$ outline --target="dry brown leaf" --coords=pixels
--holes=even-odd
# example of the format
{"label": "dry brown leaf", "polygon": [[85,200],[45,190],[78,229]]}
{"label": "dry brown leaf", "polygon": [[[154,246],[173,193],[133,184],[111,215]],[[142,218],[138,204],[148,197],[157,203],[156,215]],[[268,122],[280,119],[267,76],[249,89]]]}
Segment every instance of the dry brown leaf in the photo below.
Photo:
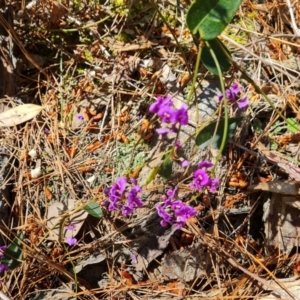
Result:
{"label": "dry brown leaf", "polygon": [[[47,226],[50,230],[48,238],[50,240],[59,240],[61,234],[60,229],[61,231],[61,222],[63,222],[62,218],[60,215],[67,211],[72,211],[76,206],[77,200],[69,199],[65,202],[67,203],[57,202],[54,203],[48,207],[47,216],[46,216],[49,221],[47,222]],[[66,230],[63,228],[64,231],[62,235],[64,238],[73,237],[78,233],[84,222],[88,214],[84,209],[70,215],[69,221],[64,225],[76,225],[75,230]]]}
{"label": "dry brown leaf", "polygon": [[20,124],[29,120],[33,118],[39,114],[45,107],[33,104],[25,104],[10,109],[1,113],[0,114],[0,127],[10,126],[14,126]]}
{"label": "dry brown leaf", "polygon": [[52,8],[50,19],[50,23],[52,24],[56,24],[62,17],[68,13],[68,9],[63,5],[60,3],[56,1],[53,1],[52,4],[53,5]]}

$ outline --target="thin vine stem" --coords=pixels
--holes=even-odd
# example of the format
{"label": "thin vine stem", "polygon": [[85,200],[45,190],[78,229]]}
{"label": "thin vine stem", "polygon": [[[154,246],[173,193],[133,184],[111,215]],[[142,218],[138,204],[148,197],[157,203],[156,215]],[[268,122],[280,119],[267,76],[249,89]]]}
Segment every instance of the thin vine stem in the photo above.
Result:
{"label": "thin vine stem", "polygon": [[[210,46],[209,42],[206,41],[206,45],[208,48],[217,68],[220,81],[221,90],[223,95],[223,100],[221,104],[224,109],[224,128],[221,145],[217,156],[215,160],[214,167],[212,171],[213,174],[215,172],[215,168],[218,162],[225,147],[228,134],[228,112],[227,99],[225,93],[225,89],[224,82],[220,65],[216,56],[213,50]],[[217,131],[217,127],[219,126],[219,122],[217,122],[215,132]]]}

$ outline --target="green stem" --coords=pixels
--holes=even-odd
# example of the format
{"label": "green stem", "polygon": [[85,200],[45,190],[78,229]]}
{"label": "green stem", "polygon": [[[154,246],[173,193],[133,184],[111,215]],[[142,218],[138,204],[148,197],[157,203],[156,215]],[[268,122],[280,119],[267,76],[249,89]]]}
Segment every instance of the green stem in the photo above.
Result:
{"label": "green stem", "polygon": [[[202,46],[198,48],[198,51],[196,63],[194,72],[193,79],[190,91],[189,92],[187,99],[187,104],[190,105],[191,99],[195,89],[197,78],[198,73],[200,65],[200,63],[202,52],[203,47]],[[197,103],[196,104],[197,106]]]}
{"label": "green stem", "polygon": [[[102,23],[111,18],[113,18],[113,16],[109,15],[104,18],[96,22],[88,24],[78,28],[74,28],[58,29],[47,29],[47,31],[56,32],[63,32],[67,33],[70,32],[74,32],[90,28],[90,27],[94,27]],[[42,28],[41,30],[43,30]]]}
{"label": "green stem", "polygon": [[74,291],[76,295],[75,294],[75,299],[77,299],[78,288],[78,284],[77,275],[75,269],[75,265],[73,261],[69,251],[66,246],[64,242],[63,235],[64,230],[68,217],[64,217],[61,222],[60,225],[60,240],[66,253],[67,253],[69,260],[70,264],[71,263],[74,276],[75,291]]}
{"label": "green stem", "polygon": [[[227,100],[225,92],[225,88],[221,69],[217,58],[213,50],[210,46],[209,42],[206,41],[206,45],[208,48],[217,68],[220,81],[221,90],[223,95],[223,100],[221,104],[224,109],[224,131],[223,133],[221,145],[217,156],[214,165],[214,169],[213,167],[212,173],[214,173],[215,169],[216,166],[225,147],[228,134],[228,111]],[[215,132],[217,131],[218,123],[217,121]]]}

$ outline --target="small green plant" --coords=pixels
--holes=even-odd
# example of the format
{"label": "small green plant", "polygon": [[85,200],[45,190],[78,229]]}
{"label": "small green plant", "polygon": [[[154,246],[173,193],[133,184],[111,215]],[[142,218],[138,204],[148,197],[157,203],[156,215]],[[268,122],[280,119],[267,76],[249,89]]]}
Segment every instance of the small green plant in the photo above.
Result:
{"label": "small green plant", "polygon": [[[220,77],[223,94],[219,96],[220,109],[224,108],[224,119],[218,122],[209,124],[196,135],[196,145],[206,147],[208,143],[219,149],[219,155],[216,159],[216,163],[228,140],[233,134],[242,118],[228,118],[227,105],[235,105],[241,109],[247,108],[249,102],[248,98],[243,96],[241,86],[235,82],[226,92],[222,78],[222,74],[232,66],[230,52],[217,37],[226,27],[231,20],[242,1],[220,0],[196,0],[190,7],[187,16],[187,23],[189,28],[196,36],[201,38],[203,42],[199,51],[195,73],[196,74],[199,67],[200,59],[203,53],[202,60],[207,69]],[[149,112],[157,116],[162,126],[155,131],[163,137],[176,134],[169,146],[163,153],[161,163],[150,172],[147,183],[151,181],[159,174],[164,180],[168,180],[172,173],[173,158],[176,154],[176,149],[181,149],[181,142],[178,138],[181,128],[188,125],[188,114],[189,106],[185,104],[178,108],[175,107],[171,96],[163,97],[159,95],[149,109]],[[196,215],[196,209],[182,202],[177,195],[177,186],[167,191],[167,196],[163,196],[162,201],[156,208],[158,213],[162,220],[160,225],[164,226],[176,224],[177,229],[183,227],[188,219]],[[139,194],[143,191],[134,180],[134,193],[126,192],[127,179],[122,176],[105,192],[108,199],[105,205],[109,211],[122,209],[123,216],[133,213],[135,208],[143,206]],[[204,188],[211,192],[216,192],[219,185],[219,180],[212,177],[214,169],[209,173],[208,169],[214,166],[208,161],[201,161],[190,182],[190,187],[200,193]],[[190,162],[182,158],[182,169],[189,167]],[[197,79],[195,75],[190,94],[191,96]],[[125,197],[129,202],[122,207]],[[211,140],[214,135],[214,141]]]}

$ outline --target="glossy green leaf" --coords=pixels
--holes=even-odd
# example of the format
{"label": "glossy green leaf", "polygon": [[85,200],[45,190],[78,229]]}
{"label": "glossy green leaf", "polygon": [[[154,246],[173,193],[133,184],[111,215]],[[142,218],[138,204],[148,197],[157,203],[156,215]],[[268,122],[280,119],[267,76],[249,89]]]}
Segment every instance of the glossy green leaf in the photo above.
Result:
{"label": "glossy green leaf", "polygon": [[188,11],[186,20],[189,29],[194,33],[199,32],[202,39],[205,40],[211,40],[217,37],[226,27],[231,21],[234,15],[241,4],[243,0],[197,0],[193,2]]}
{"label": "glossy green leaf", "polygon": [[22,248],[22,241],[24,236],[21,232],[12,242],[7,248],[3,254],[3,258],[2,258],[1,262],[5,264],[9,267],[10,270],[17,268],[20,264],[23,257]]}
{"label": "glossy green leaf", "polygon": [[146,184],[147,184],[151,183],[154,179],[155,177],[158,173],[160,166],[155,166],[157,167],[152,168],[149,175],[146,180]]}
{"label": "glossy green leaf", "polygon": [[[219,121],[219,123],[215,122],[212,123],[208,125],[204,128],[197,134],[196,141],[196,145],[200,146],[200,149],[203,150],[208,146],[209,146],[210,144],[213,149],[219,149],[221,145],[223,137],[224,129],[224,124],[225,120],[224,119]],[[243,118],[241,117],[237,117],[235,118],[229,118],[228,121],[228,134],[226,138],[226,142],[231,138],[232,138],[235,132],[237,126],[239,125]],[[214,137],[215,129],[218,124],[218,128]]]}
{"label": "glossy green leaf", "polygon": [[85,206],[84,207],[83,209],[89,214],[93,216],[94,217],[101,219],[103,216],[101,206],[100,207],[99,203],[95,202],[91,202]]}
{"label": "glossy green leaf", "polygon": [[[214,52],[220,67],[222,73],[227,72],[230,68],[232,64],[229,58],[231,56],[230,52],[222,42],[217,38],[215,39],[207,42],[210,46],[213,51]],[[210,52],[209,48],[205,45],[203,49],[201,59],[203,63],[207,69],[209,71],[215,75],[218,75],[218,70],[215,62]]]}
{"label": "glossy green leaf", "polygon": [[164,180],[168,180],[170,177],[172,173],[172,161],[170,157],[170,154],[163,156],[163,163],[160,165],[158,173]]}
{"label": "glossy green leaf", "polygon": [[259,134],[263,132],[263,125],[261,121],[258,119],[256,118],[255,117],[251,123],[252,123],[252,130],[257,134]]}

